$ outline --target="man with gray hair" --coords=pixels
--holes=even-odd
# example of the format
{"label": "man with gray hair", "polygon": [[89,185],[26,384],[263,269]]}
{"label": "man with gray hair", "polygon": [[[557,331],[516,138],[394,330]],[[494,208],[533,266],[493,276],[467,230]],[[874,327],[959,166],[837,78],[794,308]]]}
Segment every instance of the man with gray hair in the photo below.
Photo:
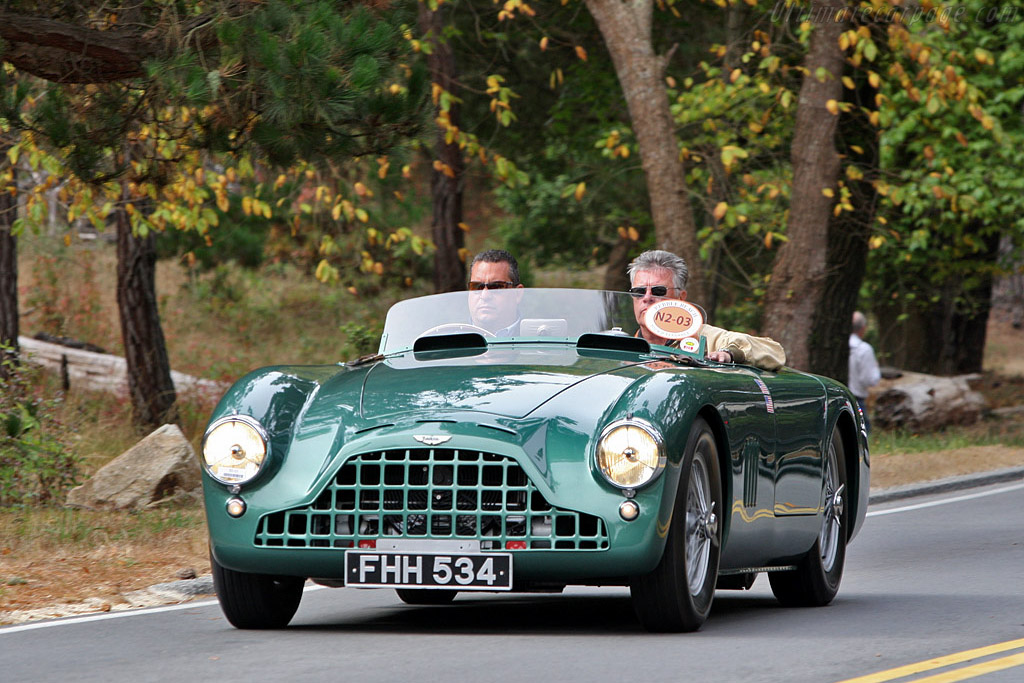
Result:
{"label": "man with gray hair", "polygon": [[849,373],[848,386],[851,392],[856,398],[864,418],[866,429],[870,433],[870,425],[866,403],[870,387],[877,385],[881,378],[880,370],[872,346],[863,339],[867,328],[867,319],[861,311],[854,311],[852,318],[851,333],[849,339]]}
{"label": "man with gray hair", "polygon": [[[678,340],[671,340],[661,337],[647,327],[644,314],[653,305],[667,299],[685,300],[688,270],[684,259],[670,252],[661,250],[650,250],[641,254],[630,263],[627,270],[631,284],[629,292],[633,297],[634,312],[640,327],[638,334],[650,343],[671,346],[678,344]],[[757,337],[704,324],[698,334],[706,339],[709,359],[726,363],[742,363],[768,370],[777,370],[785,364],[786,356],[783,347],[776,341],[766,337]]]}

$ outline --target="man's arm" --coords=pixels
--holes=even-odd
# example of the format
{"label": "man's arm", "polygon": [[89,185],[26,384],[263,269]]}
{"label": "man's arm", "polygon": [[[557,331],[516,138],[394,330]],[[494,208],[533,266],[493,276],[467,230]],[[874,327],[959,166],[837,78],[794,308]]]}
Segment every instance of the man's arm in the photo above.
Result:
{"label": "man's arm", "polygon": [[732,362],[752,365],[759,368],[772,371],[777,370],[786,364],[786,355],[782,346],[776,341],[767,337],[757,337],[704,324],[700,333],[707,339],[707,347],[709,351],[728,351],[732,358]]}

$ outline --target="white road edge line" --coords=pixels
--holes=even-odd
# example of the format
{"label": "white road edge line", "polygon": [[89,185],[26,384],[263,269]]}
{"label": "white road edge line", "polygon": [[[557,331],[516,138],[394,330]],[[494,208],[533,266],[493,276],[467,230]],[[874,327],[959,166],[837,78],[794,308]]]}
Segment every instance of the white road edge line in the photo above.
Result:
{"label": "white road edge line", "polygon": [[[100,621],[125,617],[138,616],[189,609],[202,608],[219,605],[216,599],[139,609],[127,609],[122,611],[91,614],[47,621],[33,622],[5,627],[0,626],[0,636],[37,629],[77,624],[87,622]],[[303,588],[305,592],[323,589],[325,586],[314,585]]]}
{"label": "white road edge line", "polygon": [[879,516],[911,511],[953,503],[961,502],[1024,489],[1024,483],[1021,483],[1013,485],[960,496],[882,510],[870,511],[866,512],[867,517]]}

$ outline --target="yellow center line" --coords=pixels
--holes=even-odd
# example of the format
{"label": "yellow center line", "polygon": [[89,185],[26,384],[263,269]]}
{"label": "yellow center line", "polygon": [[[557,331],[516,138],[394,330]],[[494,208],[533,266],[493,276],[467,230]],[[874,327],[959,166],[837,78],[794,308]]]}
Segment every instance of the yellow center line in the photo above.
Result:
{"label": "yellow center line", "polygon": [[984,662],[952,671],[919,679],[914,683],[953,683],[1017,666],[1024,665],[1024,652],[1003,658]]}
{"label": "yellow center line", "polygon": [[[1024,647],[1024,638],[952,654],[855,678],[843,680],[837,683],[882,683],[983,657]],[[978,675],[1024,664],[1024,653],[999,660],[982,663],[948,674],[942,674],[919,680],[915,683],[943,683],[962,680],[964,678],[943,678],[943,676],[978,669],[972,675]],[[982,670],[977,668],[1000,663],[1005,663],[997,668]]]}

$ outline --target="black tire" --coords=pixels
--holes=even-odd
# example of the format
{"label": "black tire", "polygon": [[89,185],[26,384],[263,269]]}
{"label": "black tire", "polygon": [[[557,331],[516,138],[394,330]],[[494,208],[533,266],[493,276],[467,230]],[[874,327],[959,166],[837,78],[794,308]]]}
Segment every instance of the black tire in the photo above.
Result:
{"label": "black tire", "polygon": [[451,603],[459,591],[451,590],[413,589],[396,589],[397,596],[405,603],[412,605],[442,605]]}
{"label": "black tire", "polygon": [[822,606],[829,604],[837,594],[842,577],[845,561],[848,511],[845,504],[846,482],[845,455],[840,433],[837,426],[831,436],[824,465],[823,488],[824,510],[821,528],[813,547],[800,561],[795,571],[769,572],[770,585],[775,596],[785,606],[799,607]]}
{"label": "black tire", "polygon": [[301,577],[258,575],[239,572],[220,566],[211,554],[211,562],[214,585],[222,611],[229,622],[238,629],[277,629],[286,627],[297,610],[302,597],[304,581]]}
{"label": "black tire", "polygon": [[722,490],[716,444],[710,428],[701,417],[694,421],[687,443],[670,527],[663,556],[654,571],[632,580],[631,593],[634,610],[645,629],[654,632],[687,632],[699,630],[709,615],[716,586],[721,546],[722,526],[719,520],[722,509]]}

